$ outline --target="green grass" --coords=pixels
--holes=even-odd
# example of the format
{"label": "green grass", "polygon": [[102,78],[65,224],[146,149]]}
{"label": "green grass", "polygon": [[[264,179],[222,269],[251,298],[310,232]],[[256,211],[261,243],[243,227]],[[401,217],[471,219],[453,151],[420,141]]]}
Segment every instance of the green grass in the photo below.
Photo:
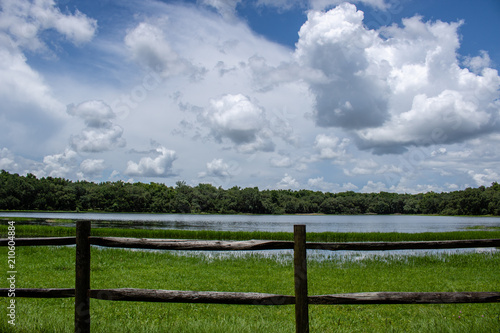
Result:
{"label": "green grass", "polygon": [[479,226],[473,226],[467,227],[464,229],[469,230],[500,230],[500,226],[485,226],[477,225]]}
{"label": "green grass", "polygon": [[[290,254],[277,254],[271,258],[252,252],[237,256],[225,253],[153,251],[130,251],[119,249],[107,249],[92,247],[91,288],[137,288],[183,290],[259,292],[293,295],[293,260]],[[417,256],[402,256],[398,255],[370,256],[360,260],[358,256],[348,257],[332,256],[320,261],[311,260],[308,264],[309,295],[354,292],[385,291],[500,291],[500,253],[454,253]],[[92,332],[294,332],[294,306],[257,306],[233,305],[177,304],[91,300]],[[500,303],[487,304],[403,305],[310,305],[310,332],[498,332],[500,328]],[[74,288],[74,247],[16,247],[17,288]],[[74,299],[39,299],[17,298],[16,329],[10,331],[6,320],[0,320],[0,332],[73,332]],[[0,314],[4,319],[8,299],[0,297]],[[7,250],[4,246],[0,251],[0,258],[7,258]]]}
{"label": "green grass", "polygon": [[[108,228],[92,228],[92,236],[155,238],[194,239],[217,240],[247,240],[251,239],[274,240],[282,240],[293,241],[293,233],[289,232],[268,232],[258,231],[246,232],[199,230],[176,230],[154,229],[130,229]],[[500,238],[500,230],[466,230],[468,231],[444,232],[434,233],[430,232],[420,233],[399,233],[395,232],[385,233],[380,232],[364,233],[327,232],[315,233],[307,233],[307,241],[316,242],[349,242],[372,241],[420,241],[443,240],[478,239],[487,239]],[[71,227],[36,225],[26,225],[16,224],[16,237],[54,237],[75,236],[75,228]],[[3,223],[0,227],[0,237],[5,238],[7,234],[7,224]]]}

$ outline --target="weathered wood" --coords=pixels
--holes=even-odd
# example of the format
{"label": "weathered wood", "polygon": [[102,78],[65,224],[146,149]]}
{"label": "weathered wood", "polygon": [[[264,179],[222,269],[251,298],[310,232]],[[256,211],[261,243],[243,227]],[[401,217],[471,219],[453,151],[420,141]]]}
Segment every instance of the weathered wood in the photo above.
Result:
{"label": "weathered wood", "polygon": [[153,302],[184,303],[232,304],[263,305],[281,305],[294,304],[295,300],[294,296],[259,293],[225,292],[203,291],[187,291],[165,290],[139,289],[129,288],[123,288],[119,289],[94,289],[90,291],[90,298],[115,301],[130,301]]}
{"label": "weathered wood", "polygon": [[[44,289],[38,288],[15,288],[15,297],[34,298],[66,298],[75,296],[75,289],[71,288],[48,288]],[[0,297],[8,297],[9,289],[7,288],[0,288]]]}
{"label": "weathered wood", "polygon": [[487,303],[500,302],[500,292],[368,292],[364,293],[354,293],[327,295],[309,296],[309,304],[323,304],[327,305],[340,304],[434,304],[457,303]]}
{"label": "weathered wood", "polygon": [[460,240],[438,241],[423,241],[401,242],[361,242],[339,243],[307,243],[307,249],[313,249],[330,250],[334,251],[343,250],[366,251],[396,250],[415,249],[442,249],[465,248],[497,247],[500,247],[500,239],[480,239],[478,240]]}
{"label": "weathered wood", "polygon": [[[132,238],[104,237],[90,237],[91,244],[109,247],[138,248],[151,249],[182,250],[254,250],[293,249],[293,242],[285,241],[265,241],[261,240],[241,241],[207,241],[187,240]],[[377,251],[415,249],[442,249],[465,248],[500,247],[500,239],[481,239],[477,240],[424,241],[402,242],[361,242],[333,243],[311,242],[306,244],[306,249],[316,249],[337,251],[342,250],[365,251]],[[75,237],[45,237],[43,238],[16,238],[16,246],[48,246],[71,245],[76,244]],[[0,239],[0,246],[8,246],[8,239]]]}
{"label": "weathered wood", "polygon": [[308,307],[308,296],[307,273],[306,235],[306,229],[305,225],[294,225],[294,271],[295,293],[295,308],[296,330],[297,333],[304,333],[309,332]]}
{"label": "weathered wood", "polygon": [[90,243],[89,239],[91,230],[91,221],[77,221],[76,228],[76,242],[75,283],[75,332],[85,333],[90,332],[90,300],[89,296],[90,284],[90,262],[91,258],[90,247]]}
{"label": "weathered wood", "polygon": [[[75,245],[76,241],[75,237],[46,237],[42,238],[15,238],[15,246],[42,246],[51,245],[55,246],[64,245]],[[9,239],[0,239],[0,246],[7,246]]]}
{"label": "weathered wood", "polygon": [[[235,292],[187,291],[157,290],[124,288],[122,289],[96,289],[90,290],[90,297],[96,299],[122,301],[162,302],[183,303],[242,304],[260,305],[288,305],[295,304],[295,296],[260,293],[245,293]],[[368,292],[364,293],[354,293],[308,296],[308,303],[319,305],[354,304],[440,304],[463,303],[500,303],[500,292]],[[33,298],[66,298],[75,296],[75,289],[69,288],[16,288],[16,297]],[[0,297],[8,297],[9,288],[0,288]]]}
{"label": "weathered wood", "polygon": [[153,249],[176,250],[194,250],[223,251],[227,250],[232,251],[261,250],[284,249],[293,249],[293,242],[287,241],[268,241],[260,240],[238,241],[220,241],[216,240],[212,241],[200,240],[157,239],[135,238],[101,237],[90,237],[90,244],[108,247],[133,248]]}

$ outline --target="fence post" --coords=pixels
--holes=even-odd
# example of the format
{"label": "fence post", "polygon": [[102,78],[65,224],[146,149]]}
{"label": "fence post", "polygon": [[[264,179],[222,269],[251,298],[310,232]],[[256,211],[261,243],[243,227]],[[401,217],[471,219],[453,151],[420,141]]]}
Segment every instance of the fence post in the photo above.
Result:
{"label": "fence post", "polygon": [[91,228],[91,221],[77,221],[76,226],[76,251],[75,270],[76,274],[75,281],[75,333],[85,333],[90,332],[90,300],[89,296],[90,284],[90,242],[89,240]]}
{"label": "fence post", "polygon": [[294,271],[295,293],[295,307],[296,329],[296,333],[305,333],[309,332],[308,307],[308,298],[307,275],[306,241],[306,229],[305,225],[294,225]]}

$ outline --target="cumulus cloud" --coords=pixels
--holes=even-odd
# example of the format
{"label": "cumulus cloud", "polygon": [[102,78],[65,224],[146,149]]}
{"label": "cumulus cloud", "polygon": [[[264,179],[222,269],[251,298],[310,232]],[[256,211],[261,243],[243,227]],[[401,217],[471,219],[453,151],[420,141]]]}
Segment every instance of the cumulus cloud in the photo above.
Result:
{"label": "cumulus cloud", "polygon": [[477,186],[489,186],[494,182],[498,182],[500,178],[500,177],[499,173],[492,169],[484,169],[483,171],[479,172],[478,172],[471,170],[467,173],[473,178]]}
{"label": "cumulus cloud", "polygon": [[457,51],[460,45],[458,30],[462,23],[424,22],[417,16],[403,20],[402,28],[395,25],[372,31],[363,25],[363,13],[351,4],[344,3],[327,12],[310,11],[306,22],[300,30],[295,56],[298,64],[322,72],[327,81],[323,82],[306,79],[315,98],[314,118],[318,126],[348,129],[354,135],[357,146],[362,149],[370,149],[376,153],[400,153],[410,146],[424,146],[437,143],[448,144],[460,142],[500,130],[498,118],[500,113],[500,77],[497,71],[489,67],[489,58],[484,51],[479,57],[468,58],[464,63],[468,67],[462,68],[457,57]]}
{"label": "cumulus cloud", "polygon": [[63,14],[56,5],[53,0],[40,0],[36,1],[22,0],[4,0],[1,4],[2,11],[0,13],[0,29],[7,32],[14,42],[18,46],[32,50],[47,50],[46,44],[40,38],[40,32],[50,29],[54,29],[68,40],[77,45],[90,41],[94,36],[97,29],[97,21],[76,10],[74,14]]}
{"label": "cumulus cloud", "polygon": [[203,172],[199,174],[200,177],[204,177],[211,176],[209,177],[227,178],[231,176],[229,169],[230,169],[230,166],[221,159],[213,159],[212,161],[207,163],[206,165],[207,169],[207,172]]}
{"label": "cumulus cloud", "polygon": [[162,76],[167,77],[184,74],[194,78],[204,72],[204,70],[196,67],[186,59],[182,57],[173,49],[161,28],[163,25],[161,21],[154,25],[146,22],[142,22],[133,29],[128,32],[125,38],[125,44],[129,49],[134,59],[141,65],[148,69],[162,74]]}
{"label": "cumulus cloud", "polygon": [[174,175],[172,168],[172,164],[177,158],[176,152],[168,149],[161,146],[156,149],[158,156],[154,157],[142,157],[138,163],[132,161],[128,161],[126,169],[124,173],[129,176],[152,177],[168,177]]}
{"label": "cumulus cloud", "polygon": [[11,170],[15,170],[18,166],[16,162],[15,163],[15,158],[13,154],[10,151],[10,150],[4,147],[0,151],[0,170],[7,170],[7,171]]}
{"label": "cumulus cloud", "polygon": [[464,66],[468,68],[472,71],[477,74],[481,74],[483,70],[488,68],[491,64],[491,60],[488,53],[486,51],[482,50],[479,56],[471,57],[469,56],[465,58],[464,62]]}
{"label": "cumulus cloud", "polygon": [[349,182],[341,185],[337,183],[333,183],[325,181],[323,177],[319,177],[315,178],[312,178],[308,180],[308,186],[312,188],[312,189],[316,189],[325,192],[341,192],[357,190],[358,188],[357,186]]}
{"label": "cumulus cloud", "polygon": [[80,134],[72,136],[70,140],[72,146],[76,151],[87,152],[102,152],[111,150],[117,147],[121,147],[125,146],[125,140],[122,138],[123,130],[120,126],[113,124],[112,120],[115,118],[115,114],[109,105],[101,101],[91,100],[76,105],[70,104],[67,109],[67,113],[71,115],[82,119],[87,127]]}
{"label": "cumulus cloud", "polygon": [[61,177],[67,177],[73,171],[77,161],[78,154],[73,150],[68,148],[62,153],[50,155],[45,156],[43,160],[43,169],[34,173],[40,176]]}
{"label": "cumulus cloud", "polygon": [[377,39],[376,31],[366,29],[363,25],[363,12],[357,11],[354,5],[345,3],[325,13],[316,11],[309,12],[307,22],[301,27],[295,55],[299,63],[303,66],[321,71],[327,80],[326,82],[310,82],[310,88],[316,98],[315,113],[316,125],[324,127],[340,127],[350,129],[357,129],[382,125],[388,116],[387,103],[388,86],[386,82],[369,71],[370,64],[366,54],[366,49],[373,45]]}
{"label": "cumulus cloud", "polygon": [[315,140],[314,147],[318,152],[318,158],[323,159],[337,159],[342,158],[346,156],[346,148],[349,144],[350,140],[345,138],[341,140],[335,136],[330,136],[323,134],[318,134]]}
{"label": "cumulus cloud", "polygon": [[271,132],[269,128],[269,124],[266,118],[264,109],[254,103],[247,97],[241,94],[233,95],[225,95],[218,99],[211,100],[209,108],[205,111],[203,116],[211,130],[211,135],[219,142],[226,140],[232,142],[238,151],[246,153],[252,153],[256,151],[273,151],[275,146],[271,139]]}
{"label": "cumulus cloud", "polygon": [[94,176],[101,174],[101,173],[106,167],[103,159],[86,159],[82,161],[80,165],[80,169],[83,175]]}
{"label": "cumulus cloud", "polygon": [[242,168],[238,162],[234,161],[225,162],[222,158],[216,158],[206,164],[206,171],[200,172],[198,175],[199,178],[209,179],[214,185],[223,186],[227,186],[232,178],[238,176],[242,172]]}
{"label": "cumulus cloud", "polygon": [[294,178],[290,175],[289,174],[285,174],[283,178],[276,184],[276,187],[279,189],[297,189],[300,187],[300,183]]}

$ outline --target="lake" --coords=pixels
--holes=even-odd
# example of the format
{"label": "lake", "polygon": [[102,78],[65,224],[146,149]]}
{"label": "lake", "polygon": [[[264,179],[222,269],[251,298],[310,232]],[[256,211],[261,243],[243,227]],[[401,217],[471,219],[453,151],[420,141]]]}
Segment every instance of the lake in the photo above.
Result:
{"label": "lake", "polygon": [[[83,219],[93,221],[93,227],[109,227],[132,228],[203,230],[232,231],[278,231],[293,232],[293,224],[305,224],[308,232],[394,232],[413,233],[459,231],[469,227],[479,226],[500,227],[500,217],[426,216],[404,215],[205,215],[183,214],[142,214],[120,213],[70,213],[0,212],[0,217],[20,217],[50,219],[70,219],[74,220]],[[61,223],[60,225],[75,225],[71,223]],[[44,224],[45,222],[35,222]]]}

